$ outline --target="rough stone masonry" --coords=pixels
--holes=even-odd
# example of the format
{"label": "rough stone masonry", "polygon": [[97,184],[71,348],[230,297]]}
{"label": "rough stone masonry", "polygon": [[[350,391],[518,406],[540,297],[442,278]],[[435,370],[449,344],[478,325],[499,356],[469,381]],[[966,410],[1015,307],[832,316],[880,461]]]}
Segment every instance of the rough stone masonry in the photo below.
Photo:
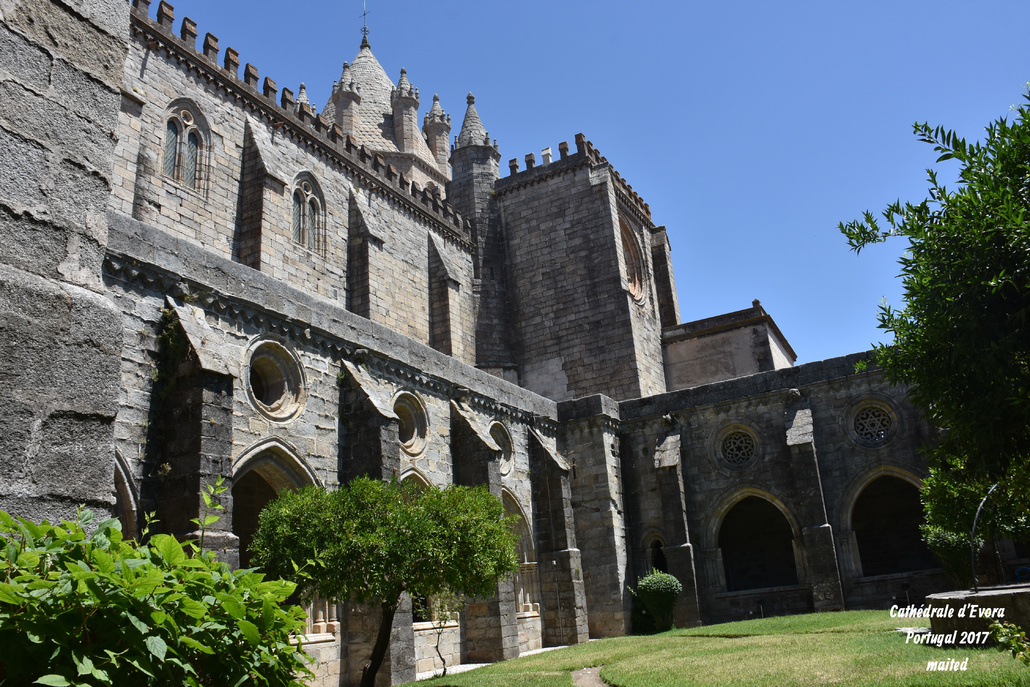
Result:
{"label": "rough stone masonry", "polygon": [[[877,369],[856,370],[866,353],[796,366],[793,350],[761,304],[691,323],[681,323],[667,234],[642,198],[585,136],[507,164],[468,95],[459,131],[437,97],[418,125],[423,98],[407,73],[387,75],[364,39],[318,113],[304,90],[284,87],[166,2],[107,0],[0,0],[0,389],[8,402],[0,416],[0,508],[29,518],[67,518],[80,504],[117,514],[131,535],[150,512],[175,536],[191,537],[205,486],[221,476],[229,483],[224,516],[206,542],[233,564],[246,564],[260,509],[281,490],[316,484],[331,488],[361,474],[433,484],[485,484],[520,521],[519,573],[451,618],[405,603],[397,615],[383,681],[396,684],[438,667],[437,641],[448,664],[506,659],[526,651],[628,633],[643,620],[627,589],[652,568],[671,572],[684,583],[675,618],[679,625],[824,609],[883,608],[946,588],[945,578],[920,541],[918,487],[927,470],[917,450],[934,432]],[[318,659],[316,685],[357,683],[377,622],[375,609],[318,600],[309,608],[308,649]],[[1007,566],[1026,564],[1026,552],[1003,549]]]}

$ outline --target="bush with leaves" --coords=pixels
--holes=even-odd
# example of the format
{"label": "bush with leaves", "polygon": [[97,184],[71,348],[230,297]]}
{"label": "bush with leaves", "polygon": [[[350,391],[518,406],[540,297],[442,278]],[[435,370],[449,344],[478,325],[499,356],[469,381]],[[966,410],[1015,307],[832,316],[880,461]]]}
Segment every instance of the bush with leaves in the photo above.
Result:
{"label": "bush with leaves", "polygon": [[360,477],[332,492],[316,486],[282,494],[263,511],[252,545],[256,563],[272,575],[297,581],[301,598],[352,599],[361,603],[379,603],[383,616],[369,662],[365,665],[361,685],[371,687],[388,648],[392,621],[402,594],[430,597],[446,590],[478,598],[493,596],[499,579],[517,571],[516,542],[512,516],[505,517],[502,503],[485,488],[450,485],[443,489],[420,487],[411,482],[384,482]]}
{"label": "bush with leaves", "polygon": [[123,540],[119,520],[96,521],[92,513],[83,509],[75,521],[36,524],[0,511],[0,645],[0,685],[235,685],[301,686],[297,674],[309,674],[306,655],[290,642],[291,633],[302,632],[305,620],[301,608],[281,606],[295,586],[287,581],[265,581],[262,574],[249,570],[232,570],[211,552],[200,552],[193,542],[184,546],[170,535],[154,535],[145,546]]}
{"label": "bush with leaves", "polygon": [[665,632],[673,627],[673,610],[677,598],[682,591],[682,585],[676,577],[667,573],[656,571],[652,571],[644,577],[639,579],[637,589],[629,588],[632,594],[641,600],[647,612],[653,620],[655,632]]}
{"label": "bush with leaves", "polygon": [[1019,626],[1009,623],[994,621],[990,626],[992,637],[997,643],[997,650],[1002,651],[1009,651],[1014,659],[1018,660],[1030,667],[1030,641]]}

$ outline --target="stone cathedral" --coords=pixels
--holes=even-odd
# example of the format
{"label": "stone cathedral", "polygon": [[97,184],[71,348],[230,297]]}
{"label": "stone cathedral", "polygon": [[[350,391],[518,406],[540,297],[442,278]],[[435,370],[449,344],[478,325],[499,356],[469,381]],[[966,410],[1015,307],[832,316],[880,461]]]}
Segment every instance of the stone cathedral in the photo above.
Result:
{"label": "stone cathedral", "polygon": [[[205,485],[226,478],[225,514],[206,539],[232,564],[246,564],[260,509],[280,491],[308,485],[337,486],[360,474],[432,484],[485,484],[520,521],[520,572],[447,623],[440,646],[449,664],[502,660],[530,650],[631,632],[632,585],[651,568],[669,571],[684,583],[675,618],[679,626],[796,612],[883,607],[948,586],[919,537],[919,483],[927,472],[917,450],[934,432],[877,369],[855,371],[866,353],[796,366],[792,348],[761,304],[694,322],[680,322],[668,236],[647,204],[586,136],[505,163],[470,94],[454,118],[400,74],[387,75],[364,39],[319,113],[304,93],[281,86],[163,1],[1,0],[0,5],[0,380],[7,403],[0,417],[0,508],[32,519],[68,517],[79,504],[118,514],[130,535],[153,512],[165,531],[189,538]],[[318,601],[310,608],[307,648],[319,660],[317,685],[355,685],[370,648],[376,619],[364,608]],[[397,615],[390,654],[379,676],[387,683],[402,683],[437,667],[433,624],[406,605]]]}

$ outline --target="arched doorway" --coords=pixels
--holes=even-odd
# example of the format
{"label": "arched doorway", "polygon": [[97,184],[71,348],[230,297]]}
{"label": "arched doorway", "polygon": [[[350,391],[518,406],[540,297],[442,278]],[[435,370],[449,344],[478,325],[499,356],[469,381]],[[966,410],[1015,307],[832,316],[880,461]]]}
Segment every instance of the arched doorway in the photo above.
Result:
{"label": "arched doorway", "polygon": [[727,590],[734,591],[793,585],[799,583],[793,545],[793,534],[789,522],[776,506],[765,499],[754,496],[748,496],[739,502],[726,514],[721,525],[718,539],[723,561]]}
{"label": "arched doorway", "polygon": [[919,528],[923,521],[923,512],[917,487],[900,477],[884,475],[875,479],[864,488],[855,501],[852,511],[851,521],[859,554],[863,576],[869,576],[899,573],[935,568],[939,566],[922,539]]}
{"label": "arched doorway", "polygon": [[668,573],[668,565],[664,550],[664,543],[657,537],[652,540],[648,549],[648,554],[650,565],[650,570],[664,573]]}
{"label": "arched doorway", "polygon": [[[412,623],[422,623],[434,621],[439,607],[437,602],[433,598],[422,595],[411,595],[412,613]],[[410,484],[421,490],[430,488],[430,481],[420,472],[413,468],[401,474],[400,480],[402,484]],[[402,431],[401,437],[402,447],[405,440]]]}
{"label": "arched doorway", "polygon": [[290,490],[320,484],[314,473],[300,457],[295,448],[284,441],[275,437],[259,442],[244,452],[233,462],[233,510],[232,515],[233,533],[240,539],[240,563],[247,568],[251,556],[249,546],[257,529],[261,510],[284,489]]}
{"label": "arched doorway", "polygon": [[233,531],[239,539],[240,565],[245,568],[251,566],[252,554],[250,547],[258,527],[260,513],[270,501],[276,498],[278,491],[256,470],[251,470],[234,482],[232,491],[233,503]]}
{"label": "arched doorway", "polygon": [[[241,567],[250,567],[252,560],[251,544],[259,524],[260,513],[269,502],[275,499],[280,492],[318,485],[319,481],[314,473],[300,457],[296,449],[282,440],[274,437],[259,442],[244,452],[234,461],[232,496],[232,531],[239,539],[239,558]],[[336,633],[338,626],[336,606],[316,597],[306,608],[308,616],[305,634],[309,641],[321,641]]]}

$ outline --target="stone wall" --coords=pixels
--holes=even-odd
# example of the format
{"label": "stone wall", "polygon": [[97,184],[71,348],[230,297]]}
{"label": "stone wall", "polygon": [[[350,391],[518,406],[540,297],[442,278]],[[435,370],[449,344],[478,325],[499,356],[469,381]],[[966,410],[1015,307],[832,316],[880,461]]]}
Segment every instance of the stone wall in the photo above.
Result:
{"label": "stone wall", "polygon": [[623,482],[618,436],[618,406],[611,400],[601,395],[560,404],[560,417],[564,426],[559,448],[570,464],[572,501],[576,525],[576,540],[580,549],[590,637],[620,636],[629,632],[629,593],[626,588],[628,563],[625,508],[623,502]]}
{"label": "stone wall", "polygon": [[[364,301],[354,301],[352,310],[423,343],[430,343],[432,309],[429,300],[430,244],[434,240],[445,275],[456,294],[449,300],[450,354],[469,363],[475,356],[471,247],[466,227],[452,209],[418,188],[321,121],[294,103],[287,88],[276,104],[277,86],[267,78],[258,92],[256,68],[249,64],[240,80],[235,52],[227,48],[222,66],[218,64],[218,38],[207,34],[203,53],[196,49],[197,25],[185,21],[179,35],[172,34],[174,10],[163,3],[156,22],[149,18],[143,3],[132,14],[133,38],[125,68],[111,208],[164,229],[224,257],[255,267],[283,282],[342,304],[348,303],[349,271],[364,274]],[[170,122],[198,135],[200,141],[196,177],[184,177],[180,165],[170,165],[167,128]],[[319,207],[315,240],[307,240],[307,218],[299,242],[294,234],[294,193],[299,190]],[[365,251],[352,250],[352,243],[369,242]],[[241,108],[241,97],[252,106]]]}
{"label": "stone wall", "polygon": [[792,366],[796,359],[796,355],[771,318],[756,299],[752,308],[692,322],[666,326],[662,332],[662,348],[667,387],[670,391],[692,387]]}
{"label": "stone wall", "polygon": [[[691,542],[696,553],[695,570],[701,618],[707,622],[746,618],[756,615],[847,607],[887,607],[904,579],[911,596],[919,596],[946,584],[939,570],[903,571],[877,579],[863,575],[851,522],[853,508],[861,492],[878,477],[892,476],[916,486],[926,471],[917,449],[933,437],[927,426],[904,398],[903,390],[890,386],[876,369],[858,373],[854,366],[863,356],[848,356],[619,404],[623,426],[635,428],[623,441],[633,443],[634,475],[624,475],[628,503],[634,512],[628,545],[638,574],[645,569],[650,539],[669,536],[668,499],[660,489],[662,465],[677,461],[675,454],[665,455],[674,436],[682,467],[685,507]],[[788,542],[781,555],[784,571],[753,567],[743,578],[727,577],[731,566],[755,564],[732,560],[723,526],[735,508],[746,504],[749,509],[765,504],[772,509],[766,517],[782,522]],[[872,427],[857,421],[875,419]]]}
{"label": "stone wall", "polygon": [[461,646],[460,623],[456,620],[450,622],[436,623],[415,623],[415,641],[414,645],[416,673],[420,679],[444,668],[444,661],[448,669],[461,664]]}
{"label": "stone wall", "polygon": [[103,212],[118,177],[112,172],[120,87],[126,52],[127,5],[121,0],[50,2],[43,0],[5,0],[0,3],[0,144],[5,162],[0,166],[0,363],[8,404],[0,423],[0,508],[29,518],[57,520],[72,517],[80,503],[105,512],[112,507],[115,476],[112,425],[118,402],[118,313],[102,295],[101,266],[107,242],[107,223]]}

